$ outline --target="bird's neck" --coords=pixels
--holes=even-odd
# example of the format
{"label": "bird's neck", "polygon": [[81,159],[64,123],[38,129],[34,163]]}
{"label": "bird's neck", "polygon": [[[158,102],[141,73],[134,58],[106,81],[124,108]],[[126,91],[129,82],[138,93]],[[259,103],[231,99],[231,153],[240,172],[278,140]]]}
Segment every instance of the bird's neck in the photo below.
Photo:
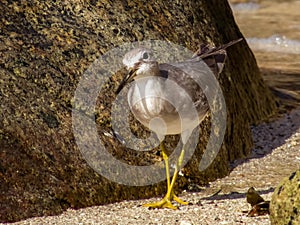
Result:
{"label": "bird's neck", "polygon": [[159,67],[157,63],[153,64],[145,64],[140,67],[137,71],[136,75],[136,79],[142,78],[143,77],[156,76],[160,76],[160,72]]}

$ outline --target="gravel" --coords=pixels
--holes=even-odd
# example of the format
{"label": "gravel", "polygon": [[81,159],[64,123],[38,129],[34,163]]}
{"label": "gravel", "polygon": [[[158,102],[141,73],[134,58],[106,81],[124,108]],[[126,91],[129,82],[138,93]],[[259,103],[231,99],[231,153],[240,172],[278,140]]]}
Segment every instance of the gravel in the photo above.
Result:
{"label": "gravel", "polygon": [[250,224],[270,225],[269,215],[254,217],[248,217],[247,213],[250,209],[250,205],[246,202],[245,195],[249,187],[254,186],[265,200],[270,200],[273,192],[280,180],[298,168],[300,161],[300,107],[285,114],[271,122],[261,124],[252,128],[255,145],[251,155],[245,159],[236,161],[232,165],[233,169],[229,176],[215,181],[204,187],[199,187],[199,192],[193,192],[185,191],[179,196],[183,199],[188,201],[193,204],[186,206],[181,206],[179,210],[160,209],[151,210],[141,206],[143,203],[159,200],[159,198],[147,199],[132,201],[125,201],[112,204],[91,207],[77,210],[69,209],[60,215],[43,217],[30,218],[26,220],[11,224],[20,225],[75,224],[142,224],[174,224],[182,225],[199,224],[203,225],[208,224]]}

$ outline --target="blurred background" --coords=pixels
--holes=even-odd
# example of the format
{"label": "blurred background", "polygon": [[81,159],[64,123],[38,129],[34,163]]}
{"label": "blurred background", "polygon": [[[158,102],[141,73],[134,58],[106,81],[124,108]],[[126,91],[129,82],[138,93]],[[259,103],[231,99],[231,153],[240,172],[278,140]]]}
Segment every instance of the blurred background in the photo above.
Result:
{"label": "blurred background", "polygon": [[230,0],[231,7],[233,11],[236,21],[240,29],[254,53],[265,80],[274,90],[278,94],[287,100],[290,106],[299,106],[300,98],[300,0]]}
{"label": "blurred background", "polygon": [[260,67],[268,69],[279,69],[300,72],[300,0],[267,0],[253,1],[231,0],[231,6],[236,20],[242,32],[247,39],[248,43],[254,52]]}

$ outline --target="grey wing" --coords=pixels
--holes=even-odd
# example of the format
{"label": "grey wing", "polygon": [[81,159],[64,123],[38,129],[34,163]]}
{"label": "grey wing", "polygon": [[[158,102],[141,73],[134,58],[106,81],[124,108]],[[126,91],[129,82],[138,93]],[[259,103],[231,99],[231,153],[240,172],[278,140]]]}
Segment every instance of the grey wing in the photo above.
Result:
{"label": "grey wing", "polygon": [[227,48],[243,40],[242,38],[235,40],[228,43],[220,46],[218,47],[213,47],[207,44],[201,44],[199,48],[194,54],[192,57],[192,60],[197,60],[201,59],[205,62],[215,75],[216,76],[221,73],[224,67],[225,62],[227,55],[226,48]]}
{"label": "grey wing", "polygon": [[[190,97],[193,102],[193,104],[196,109],[198,113],[199,117],[203,117],[208,113],[209,107],[207,99],[203,89],[208,88],[208,84],[205,84],[205,76],[211,76],[211,72],[209,71],[210,74],[204,74],[207,66],[202,64],[204,62],[197,62],[195,65],[195,62],[182,62],[184,63],[172,64],[160,64],[161,77],[172,80],[184,90]],[[177,90],[172,90],[175,91]]]}

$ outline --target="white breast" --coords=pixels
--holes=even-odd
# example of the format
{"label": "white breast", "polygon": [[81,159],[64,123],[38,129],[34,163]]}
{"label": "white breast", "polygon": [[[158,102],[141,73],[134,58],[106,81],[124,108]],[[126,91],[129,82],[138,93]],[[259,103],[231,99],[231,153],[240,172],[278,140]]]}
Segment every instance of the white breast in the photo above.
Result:
{"label": "white breast", "polygon": [[164,82],[162,78],[155,77],[151,76],[153,77],[148,77],[137,79],[130,88],[128,94],[128,101],[132,111],[139,120],[151,119],[160,115],[165,105],[164,102],[163,82]]}

